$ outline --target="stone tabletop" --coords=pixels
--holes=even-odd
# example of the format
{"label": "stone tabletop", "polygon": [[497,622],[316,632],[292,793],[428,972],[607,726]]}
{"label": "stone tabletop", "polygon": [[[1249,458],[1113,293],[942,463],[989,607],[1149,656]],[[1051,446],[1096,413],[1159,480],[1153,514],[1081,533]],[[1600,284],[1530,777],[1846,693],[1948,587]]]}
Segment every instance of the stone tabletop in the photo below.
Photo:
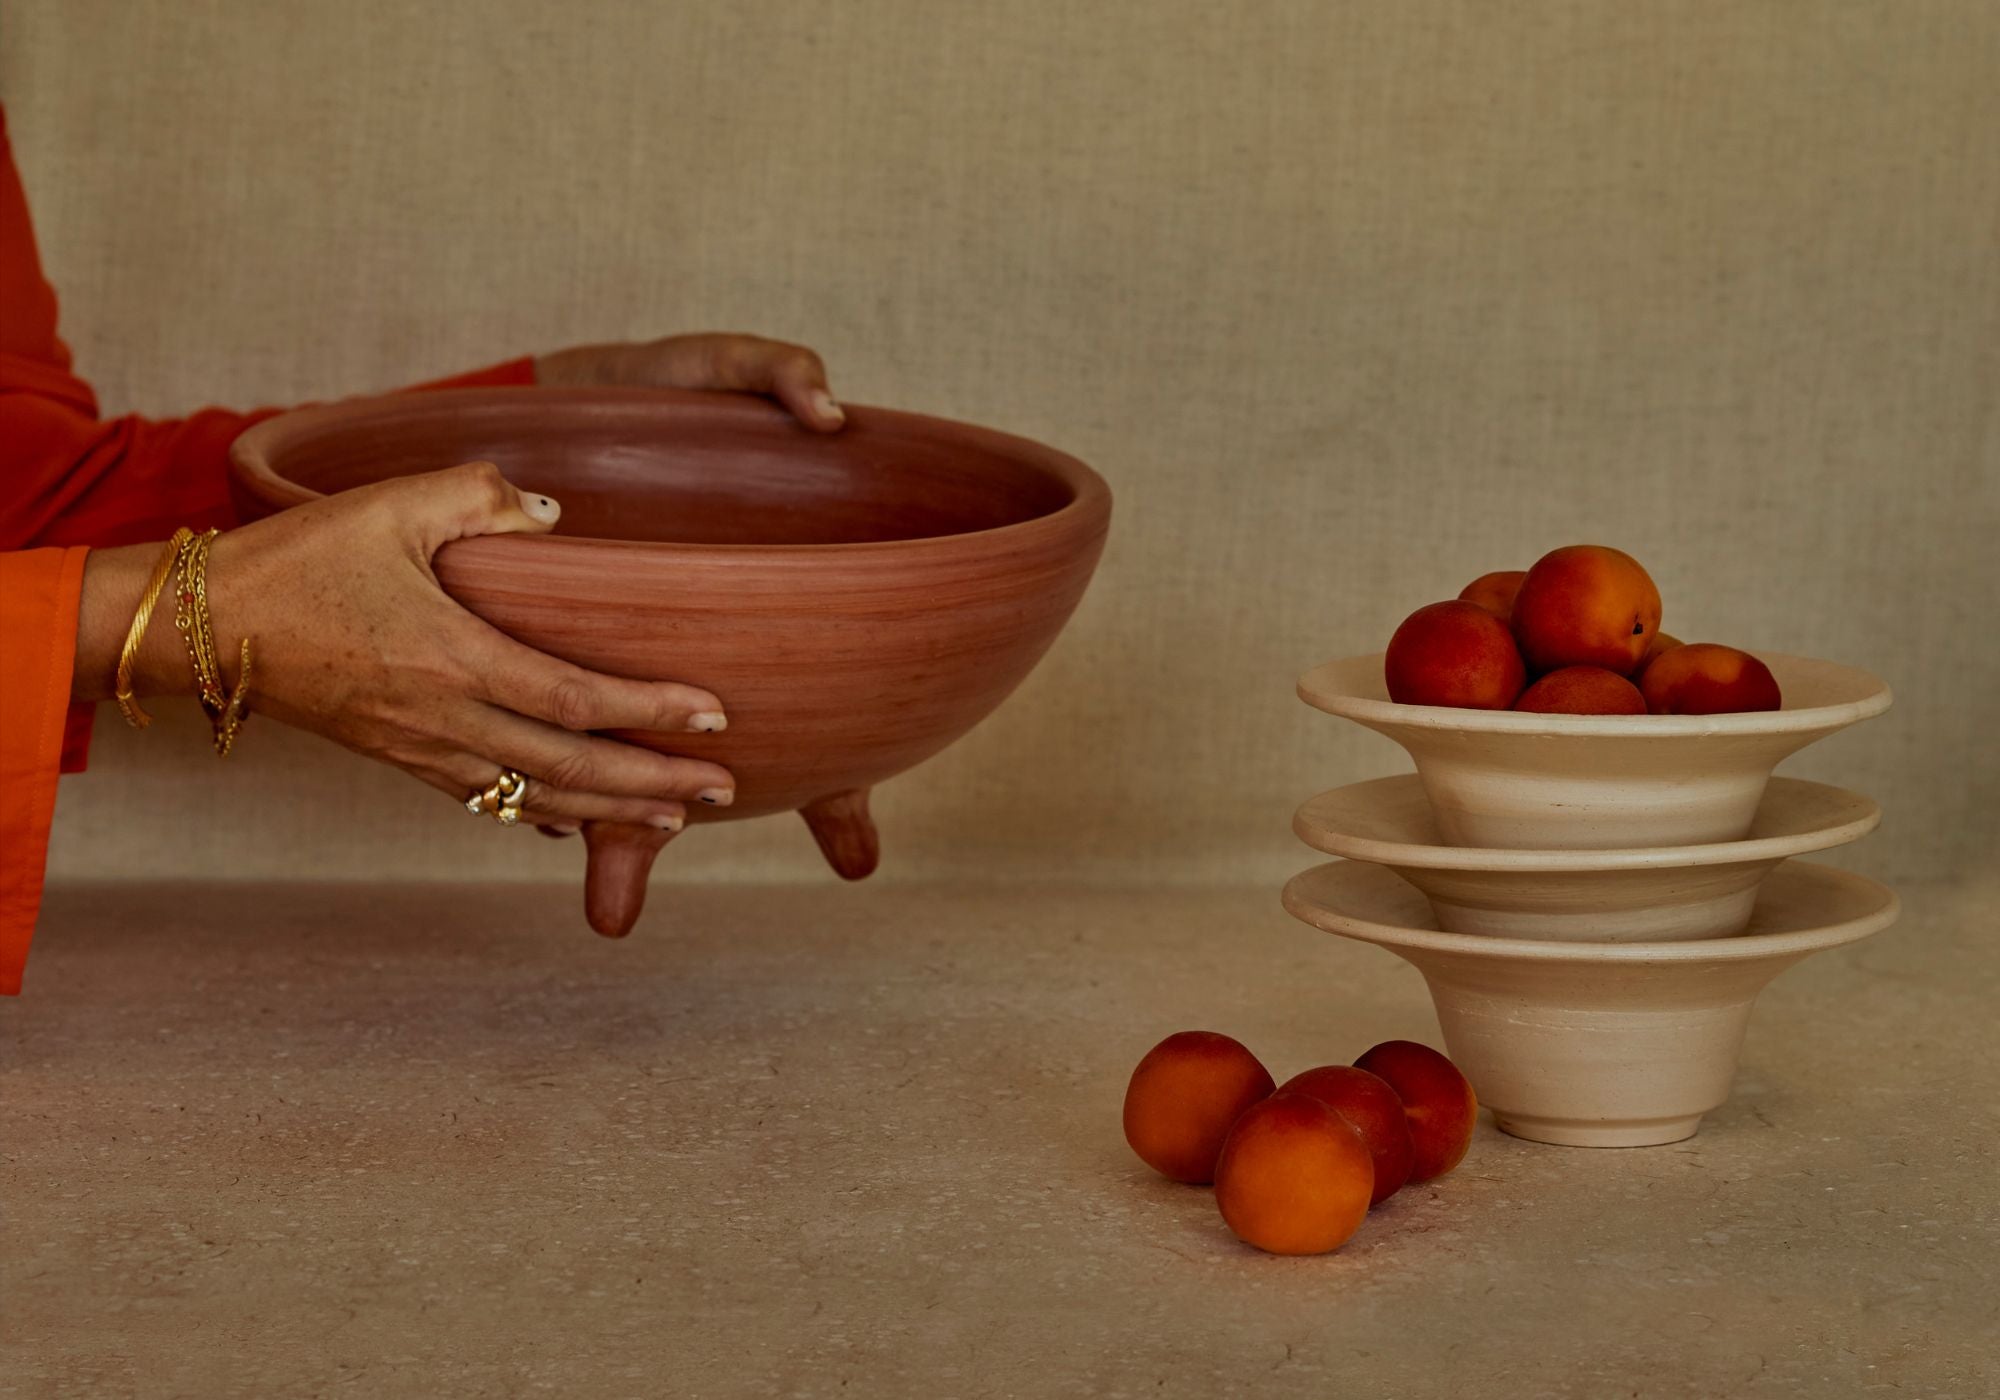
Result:
{"label": "stone tabletop", "polygon": [[1314,934],[1281,914],[1271,889],[661,885],[637,934],[618,944],[588,934],[572,886],[121,885],[54,890],[23,997],[0,1006],[0,1396],[1130,1397],[1295,1396],[1991,1396],[2000,1379],[1986,1345],[2000,1332],[1995,887],[1914,887],[1895,929],[1791,970],[1760,999],[1734,1097],[1691,1142],[1623,1152],[1538,1147],[1482,1128],[1458,1172],[1392,1198],[1332,1257],[1270,1259],[1234,1242],[1205,1192],[1153,1178],[1122,1144],[1118,1106],[1131,1064],[1169,1030],[1212,1027],[1245,1039],[1280,1078],[1395,1036],[1439,1042],[1421,979],[1388,954]]}

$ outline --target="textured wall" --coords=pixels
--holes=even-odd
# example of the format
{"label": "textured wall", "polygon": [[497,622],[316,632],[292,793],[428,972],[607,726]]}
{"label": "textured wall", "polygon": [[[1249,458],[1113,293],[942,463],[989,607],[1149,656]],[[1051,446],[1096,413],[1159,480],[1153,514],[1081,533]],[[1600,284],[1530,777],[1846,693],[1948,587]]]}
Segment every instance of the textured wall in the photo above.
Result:
{"label": "textured wall", "polygon": [[[890,875],[954,870],[1272,877],[1299,866],[1288,812],[1316,788],[1401,767],[1399,752],[1297,704],[1292,676],[1325,656],[1378,647],[1405,611],[1558,543],[1603,539],[1638,553],[1663,585],[1670,631],[1865,663],[1899,689],[1891,715],[1811,751],[1791,768],[1879,794],[1889,820],[1854,860],[1893,877],[1949,872],[1993,852],[2000,647],[1993,644],[2000,481],[2000,8],[1963,3],[1671,3],[1149,4],[664,4],[8,0],[0,14],[0,81],[74,346],[112,409],[264,402],[361,390],[570,340],[711,327],[753,328],[820,346],[845,397],[968,417],[1050,440],[1101,467],[1122,511],[1101,577],[1071,631],[1015,701],[968,741],[882,796]],[[581,852],[472,824],[426,788],[267,726],[219,769],[187,718],[138,736],[106,723],[93,773],[64,787],[56,872],[554,873]],[[661,863],[684,874],[819,874],[804,831],[781,820],[697,834]]]}

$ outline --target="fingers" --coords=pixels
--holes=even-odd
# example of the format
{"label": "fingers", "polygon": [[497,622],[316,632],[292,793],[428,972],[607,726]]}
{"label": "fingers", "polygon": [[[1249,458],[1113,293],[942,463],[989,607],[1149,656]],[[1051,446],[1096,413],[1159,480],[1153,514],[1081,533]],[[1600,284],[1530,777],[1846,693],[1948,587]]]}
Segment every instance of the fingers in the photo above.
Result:
{"label": "fingers", "polygon": [[[554,835],[571,835],[587,820],[648,825],[675,833],[683,828],[686,808],[681,802],[562,790],[530,777],[523,801],[520,821]],[[442,755],[417,774],[461,803],[493,782],[501,765],[473,754]]]}
{"label": "fingers", "polygon": [[767,394],[782,402],[802,424],[818,432],[836,432],[845,424],[845,414],[831,394],[823,360],[810,348],[753,336],[727,335],[714,337],[710,360],[711,383],[703,387]]}
{"label": "fingers", "polygon": [[559,503],[546,495],[525,493],[507,481],[495,464],[479,460],[440,471],[402,478],[396,482],[392,508],[402,517],[415,520],[432,549],[454,539],[506,533],[546,533],[554,527],[561,514]]}
{"label": "fingers", "polygon": [[831,394],[824,366],[817,354],[803,347],[779,346],[771,364],[769,392],[775,396],[806,426],[820,432],[837,432],[845,423],[845,415]]}
{"label": "fingers", "polygon": [[713,762],[660,753],[635,745],[573,732],[502,709],[489,707],[459,741],[488,763],[514,768],[542,785],[564,791],[646,799],[656,802],[700,801],[712,806],[727,806],[734,802],[735,782],[728,770]]}
{"label": "fingers", "polygon": [[478,697],[501,708],[572,731],[624,729],[704,733],[718,732],[728,727],[722,701],[708,690],[675,682],[633,680],[590,671],[518,643],[492,627],[480,623],[477,634],[468,636],[463,648]]}

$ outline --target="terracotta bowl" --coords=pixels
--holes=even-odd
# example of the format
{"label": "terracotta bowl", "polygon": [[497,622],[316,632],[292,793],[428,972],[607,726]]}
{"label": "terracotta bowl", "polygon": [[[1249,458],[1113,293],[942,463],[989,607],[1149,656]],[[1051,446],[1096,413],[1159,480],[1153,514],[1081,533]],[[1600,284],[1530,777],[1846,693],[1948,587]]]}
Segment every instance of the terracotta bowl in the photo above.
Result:
{"label": "terracotta bowl", "polygon": [[1772,778],[1746,839],[1737,842],[1615,850],[1487,849],[1446,844],[1418,777],[1402,775],[1345,786],[1304,803],[1294,817],[1294,830],[1309,846],[1336,855],[1387,866],[1424,894],[1443,931],[1543,940],[1627,942],[1685,940],[1733,935],[1745,929],[1764,877],[1785,858],[1856,841],[1878,826],[1881,809],[1865,796],[1827,785],[1788,778]]}
{"label": "terracotta bowl", "polygon": [[1308,704],[1375,729],[1404,747],[1414,760],[1442,835],[1448,844],[1503,849],[1621,849],[1737,841],[1747,836],[1770,775],[1779,761],[1814,741],[1889,708],[1890,688],[1870,673],[1825,661],[1759,652],[1782,686],[1786,708],[1772,712],[1694,716],[1572,716],[1403,705],[1388,700],[1379,653],[1327,663],[1301,676],[1297,692]]}
{"label": "terracotta bowl", "polygon": [[1726,1100],[1753,1002],[1770,979],[1806,956],[1863,939],[1892,923],[1900,907],[1893,892],[1865,877],[1811,863],[1788,862],[1765,880],[1745,934],[1697,941],[1612,944],[1518,940],[1440,932],[1423,896],[1384,867],[1343,860],[1295,876],[1283,892],[1286,910],[1316,928],[1386,948],[1416,966],[1429,985],[1449,1052],[1504,1132],[1540,1142],[1591,1147],[1643,1146],[1683,1140],[1697,1132],[1702,1116]]}
{"label": "terracotta bowl", "polygon": [[[552,537],[494,536],[447,545],[436,557],[437,576],[451,596],[513,638],[607,674],[698,683],[721,696],[731,721],[723,734],[616,733],[617,738],[726,764],[738,780],[734,805],[717,810],[690,803],[689,824],[800,810],[836,871],[856,879],[875,868],[878,844],[866,807],[869,788],[937,753],[989,714],[1031,671],[1079,602],[1103,549],[1112,503],[1106,484],[1082,462],[1036,443],[969,425],[875,408],[849,407],[847,429],[829,437],[806,432],[778,407],[754,397],[646,390],[532,388],[422,392],[308,408],[267,421],[244,434],[232,449],[233,486],[252,517],[387,477],[490,459],[517,485],[559,498],[564,517]],[[668,835],[645,826],[590,824],[586,909],[593,927],[615,936],[628,931],[640,913],[648,870]]]}

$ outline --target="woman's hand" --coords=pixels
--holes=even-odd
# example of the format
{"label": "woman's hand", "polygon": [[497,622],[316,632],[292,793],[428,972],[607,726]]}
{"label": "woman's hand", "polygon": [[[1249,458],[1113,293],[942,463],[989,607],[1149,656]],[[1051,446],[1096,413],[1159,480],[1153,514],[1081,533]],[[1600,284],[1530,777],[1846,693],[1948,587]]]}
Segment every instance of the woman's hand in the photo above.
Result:
{"label": "woman's hand", "polygon": [[669,337],[651,342],[581,346],[536,358],[537,382],[550,385],[622,385],[747,392],[772,396],[784,404],[806,427],[823,432],[839,431],[845,416],[829,390],[824,364],[816,353],[805,347],[743,334],[707,333]]}
{"label": "woman's hand", "polygon": [[[253,641],[249,712],[324,735],[359,753],[398,766],[459,802],[512,767],[530,779],[521,818],[562,831],[593,820],[645,823],[677,831],[690,798],[725,806],[733,799],[733,777],[715,763],[661,754],[586,733],[609,728],[704,732],[724,728],[723,706],[712,692],[685,685],[614,678],[585,670],[514,642],[445,595],[430,567],[435,551],[450,540],[490,534],[547,532],[560,514],[554,500],[520,492],[490,463],[475,463],[342,492],[219,536],[210,552],[207,595],[227,681],[233,685],[236,639]],[[79,699],[91,699],[86,676],[105,694],[123,634],[159,545],[94,553],[87,571],[78,663]],[[156,615],[139,662],[140,694],[191,693],[192,670],[173,627],[171,605]]]}

